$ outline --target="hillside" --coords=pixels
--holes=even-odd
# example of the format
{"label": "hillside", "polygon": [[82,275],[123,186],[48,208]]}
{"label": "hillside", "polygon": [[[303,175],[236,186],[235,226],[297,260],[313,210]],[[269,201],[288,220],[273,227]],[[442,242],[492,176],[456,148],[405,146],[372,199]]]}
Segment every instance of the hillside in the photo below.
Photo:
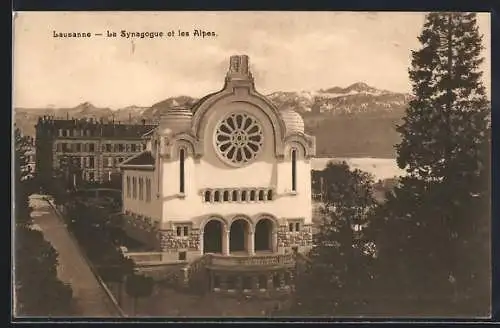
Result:
{"label": "hillside", "polygon": [[[285,104],[293,106],[304,118],[307,133],[317,137],[317,156],[356,157],[373,157],[390,158],[394,157],[394,146],[399,140],[399,136],[394,129],[404,114],[405,107],[409,99],[409,95],[375,88],[359,81],[345,88],[339,87],[333,87],[316,91],[283,92],[281,91],[272,93],[266,96],[279,108]],[[64,118],[74,118],[91,117],[120,122],[129,122],[138,123],[143,119],[150,122],[156,120],[163,109],[178,105],[192,106],[198,100],[187,95],[168,98],[149,107],[130,106],[118,109],[102,108],[97,107],[87,102],[72,108],[15,108],[15,124],[27,135],[34,136],[35,132],[34,127],[39,116],[48,115]]]}

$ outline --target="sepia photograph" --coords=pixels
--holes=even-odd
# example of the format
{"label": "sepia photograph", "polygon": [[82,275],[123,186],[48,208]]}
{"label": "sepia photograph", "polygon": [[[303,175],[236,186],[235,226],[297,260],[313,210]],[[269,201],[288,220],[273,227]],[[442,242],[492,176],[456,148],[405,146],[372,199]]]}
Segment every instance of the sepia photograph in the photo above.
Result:
{"label": "sepia photograph", "polygon": [[174,318],[259,318],[263,320],[317,318],[491,318],[491,21],[489,12],[305,12],[298,11],[61,12],[14,12],[13,19],[12,222],[12,318],[156,318],[162,322]]}

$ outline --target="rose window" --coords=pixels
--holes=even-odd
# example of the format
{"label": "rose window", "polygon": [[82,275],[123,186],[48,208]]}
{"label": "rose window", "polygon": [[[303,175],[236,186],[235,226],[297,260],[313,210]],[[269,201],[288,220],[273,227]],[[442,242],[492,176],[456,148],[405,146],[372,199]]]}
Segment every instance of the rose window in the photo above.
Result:
{"label": "rose window", "polygon": [[263,132],[261,126],[255,117],[245,113],[235,113],[228,116],[221,121],[217,127],[215,134],[215,144],[218,154],[227,162],[232,165],[239,166],[244,165],[256,158],[263,146]]}

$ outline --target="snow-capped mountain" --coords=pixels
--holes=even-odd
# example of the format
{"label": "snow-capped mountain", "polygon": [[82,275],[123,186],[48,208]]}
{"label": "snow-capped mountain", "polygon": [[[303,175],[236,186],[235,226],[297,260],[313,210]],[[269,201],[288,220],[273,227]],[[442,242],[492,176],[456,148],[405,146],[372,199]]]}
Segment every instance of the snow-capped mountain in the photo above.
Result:
{"label": "snow-capped mountain", "polygon": [[[317,154],[325,156],[359,156],[392,157],[394,151],[393,146],[399,137],[393,128],[403,115],[405,107],[411,97],[407,94],[378,89],[361,82],[357,82],[345,88],[335,87],[313,91],[274,92],[266,96],[278,107],[291,106],[303,116],[307,133],[317,136]],[[90,117],[124,123],[140,123],[143,119],[149,122],[157,121],[162,110],[173,106],[180,105],[192,106],[198,99],[188,96],[177,96],[168,98],[149,107],[130,106],[116,109],[106,108],[99,108],[88,102],[83,103],[73,108],[56,108],[52,106],[45,108],[16,108],[15,113],[16,126],[26,135],[34,136],[36,123],[39,116],[48,115],[63,118],[77,118]],[[331,142],[340,139],[340,143]]]}
{"label": "snow-capped mountain", "polygon": [[267,96],[278,106],[286,102],[293,105],[297,111],[302,112],[341,114],[351,114],[382,111],[383,112],[389,112],[403,109],[409,99],[409,95],[402,93],[398,93],[385,90],[380,90],[361,82],[357,82],[345,88],[337,87],[315,91],[289,92],[275,92]]}

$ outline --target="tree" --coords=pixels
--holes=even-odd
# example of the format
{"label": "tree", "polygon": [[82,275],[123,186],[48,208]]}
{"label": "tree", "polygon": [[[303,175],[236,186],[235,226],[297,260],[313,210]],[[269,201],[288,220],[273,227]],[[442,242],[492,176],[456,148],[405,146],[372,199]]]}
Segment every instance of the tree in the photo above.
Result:
{"label": "tree", "polygon": [[303,273],[298,276],[296,291],[296,305],[293,311],[304,315],[332,315],[337,312],[345,314],[357,310],[367,295],[367,284],[371,279],[371,271],[370,267],[374,255],[370,248],[371,244],[363,237],[363,229],[368,224],[367,215],[373,208],[375,204],[373,197],[373,180],[370,175],[359,170],[350,170],[346,163],[336,164],[330,163],[321,174],[324,182],[325,198],[327,213],[319,232],[315,237],[315,245],[309,254],[310,262]]}
{"label": "tree", "polygon": [[32,225],[31,210],[29,206],[29,191],[26,176],[26,153],[29,144],[26,138],[21,135],[20,131],[15,129],[15,165],[14,169],[15,189],[15,218],[14,222],[15,228],[15,280],[16,314],[26,316],[69,315],[70,311],[72,292],[70,287],[63,284],[57,277],[57,252],[44,238],[41,232],[33,229]]}
{"label": "tree", "polygon": [[133,274],[135,275],[128,276],[126,280],[126,291],[129,296],[133,298],[133,313],[135,314],[136,312],[138,299],[151,296],[153,291],[154,285],[154,280],[150,277],[138,274]]}
{"label": "tree", "polygon": [[[413,98],[410,102],[402,124],[396,128],[403,138],[396,147],[398,165],[407,172],[384,206],[379,209],[377,224],[373,228],[379,232],[377,246],[380,251],[381,264],[393,273],[386,272],[387,285],[395,286],[395,276],[400,279],[399,292],[405,290],[421,297],[452,299],[469,296],[475,291],[482,299],[475,302],[487,301],[489,263],[489,200],[490,112],[489,105],[481,79],[481,66],[482,37],[479,33],[475,13],[429,13],[426,18],[422,32],[418,38],[422,48],[412,52],[412,61],[409,73],[413,88]],[[397,266],[401,271],[394,274]]]}

